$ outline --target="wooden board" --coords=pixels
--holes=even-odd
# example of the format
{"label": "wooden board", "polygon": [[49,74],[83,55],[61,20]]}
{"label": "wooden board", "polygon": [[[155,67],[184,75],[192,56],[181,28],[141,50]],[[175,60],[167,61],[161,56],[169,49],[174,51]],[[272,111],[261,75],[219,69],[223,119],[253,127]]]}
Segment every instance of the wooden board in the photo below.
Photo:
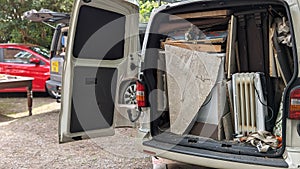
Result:
{"label": "wooden board", "polygon": [[[276,67],[277,65],[276,66],[276,61],[275,57],[276,51],[274,52],[275,49],[273,43],[273,37],[276,25],[275,23],[271,25],[269,31],[269,73],[270,77],[278,77],[278,71]],[[271,23],[271,18],[270,21]]]}
{"label": "wooden board", "polygon": [[182,43],[195,44],[204,43],[209,44],[224,43],[226,39],[227,38],[216,38],[214,39],[209,39],[193,40],[188,41],[186,40],[173,40],[167,39],[166,42],[163,42],[167,44],[178,43]]}
{"label": "wooden board", "polygon": [[168,41],[164,43],[164,45],[168,45],[175,46],[182,48],[196,51],[205,52],[222,52],[222,46],[220,45],[204,44],[194,44],[188,43],[174,42]]}
{"label": "wooden board", "polygon": [[228,113],[222,117],[223,124],[225,136],[226,141],[227,140],[232,140],[233,138],[233,133],[234,135],[232,121],[232,116],[230,112]]}
{"label": "wooden board", "polygon": [[202,18],[224,18],[232,13],[231,12],[230,10],[214,10],[216,11],[211,11],[199,12],[189,13],[173,15],[169,16],[169,20],[174,20],[185,19]]}
{"label": "wooden board", "polygon": [[231,18],[228,28],[228,36],[226,52],[226,60],[225,71],[227,71],[227,78],[230,79],[232,74],[236,72],[236,67],[235,46],[236,38],[237,24],[235,16],[232,15]]}
{"label": "wooden board", "polygon": [[192,24],[198,27],[199,28],[211,27],[215,25],[220,25],[228,23],[229,18],[228,17],[224,19],[224,18],[203,19],[191,22],[187,21],[179,21],[168,23],[164,23],[160,24],[160,26],[158,30],[159,33],[164,33],[180,29],[186,29],[190,28],[191,24]]}

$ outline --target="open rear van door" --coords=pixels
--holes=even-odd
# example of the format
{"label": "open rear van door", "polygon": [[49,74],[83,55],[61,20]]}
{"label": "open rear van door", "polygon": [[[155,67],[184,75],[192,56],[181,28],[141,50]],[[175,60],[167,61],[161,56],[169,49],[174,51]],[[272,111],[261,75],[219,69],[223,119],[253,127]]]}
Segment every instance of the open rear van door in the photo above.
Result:
{"label": "open rear van door", "polygon": [[132,65],[131,62],[136,60],[135,54],[138,49],[138,6],[135,1],[115,0],[80,0],[75,2],[71,19],[68,37],[66,57],[66,61],[64,67],[63,79],[61,111],[59,123],[59,142],[65,142],[94,137],[114,135],[114,127],[127,126],[135,125],[129,119],[127,115],[128,111],[135,111],[135,105],[126,105],[118,102],[121,94],[121,84],[125,78],[123,77],[136,76],[136,73],[131,73],[138,68],[128,68],[128,65]]}

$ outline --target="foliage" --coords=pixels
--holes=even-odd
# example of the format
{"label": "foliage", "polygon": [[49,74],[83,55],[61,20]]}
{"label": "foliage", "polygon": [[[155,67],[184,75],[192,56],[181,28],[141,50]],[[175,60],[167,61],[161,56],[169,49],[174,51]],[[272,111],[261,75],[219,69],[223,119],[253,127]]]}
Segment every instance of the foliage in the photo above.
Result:
{"label": "foliage", "polygon": [[53,29],[46,25],[41,23],[33,23],[27,20],[22,18],[23,13],[32,9],[40,10],[41,8],[53,10],[51,11],[63,12],[70,13],[72,6],[72,0],[13,0],[0,0],[0,42],[3,43],[9,42],[22,43],[29,43],[38,44],[45,47],[49,47],[51,43],[52,33],[53,35]]}
{"label": "foliage", "polygon": [[150,17],[150,15],[153,9],[159,7],[159,3],[156,1],[152,1],[146,0],[148,1],[143,0],[139,0],[140,8],[140,22],[143,23],[147,23]]}
{"label": "foliage", "polygon": [[[43,8],[58,12],[70,13],[72,8],[73,0],[0,0],[0,43],[12,42],[17,43],[29,43],[38,44],[45,47],[49,48],[51,43],[52,35],[54,30],[48,26],[42,23],[34,23],[22,18],[23,12],[33,9],[39,10]],[[159,6],[158,2],[154,0],[139,0],[140,8],[140,22],[146,23],[149,19],[151,11]]]}

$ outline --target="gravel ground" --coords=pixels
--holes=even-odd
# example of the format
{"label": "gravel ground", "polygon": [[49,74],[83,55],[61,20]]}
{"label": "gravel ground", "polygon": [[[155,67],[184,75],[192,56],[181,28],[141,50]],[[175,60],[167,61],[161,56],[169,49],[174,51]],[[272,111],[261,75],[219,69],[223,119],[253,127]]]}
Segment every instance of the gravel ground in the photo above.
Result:
{"label": "gravel ground", "polygon": [[0,163],[0,168],[115,168],[125,168],[135,169],[139,168],[143,169],[152,168],[150,157],[137,151],[134,142],[135,131],[132,129],[117,129],[115,136],[109,137],[78,141],[62,144],[58,144],[58,135],[57,133],[59,109],[60,105],[53,99],[43,96],[34,97],[33,110],[33,116],[29,117],[27,115],[26,98],[19,96],[11,98],[6,98],[7,96],[0,95],[0,154],[1,158]]}

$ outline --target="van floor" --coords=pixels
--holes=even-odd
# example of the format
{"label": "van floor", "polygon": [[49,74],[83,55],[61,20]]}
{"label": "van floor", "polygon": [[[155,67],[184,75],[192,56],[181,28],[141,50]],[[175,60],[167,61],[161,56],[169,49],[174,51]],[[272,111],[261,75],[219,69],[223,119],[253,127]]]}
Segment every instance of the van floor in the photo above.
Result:
{"label": "van floor", "polygon": [[[221,152],[209,150],[205,149],[205,146],[210,145],[212,149],[214,145],[216,147],[213,149],[217,149],[220,147],[225,151],[226,147],[222,147],[215,143],[211,142],[213,140],[207,140],[203,142],[201,147],[198,148],[181,145],[182,142],[186,141],[185,137],[189,137],[187,136],[182,137],[174,135],[165,132],[164,134],[158,135],[151,140],[143,142],[144,146],[175,153],[178,153],[182,155],[186,155],[194,157],[211,158],[217,160],[228,161],[258,165],[276,167],[284,168],[288,168],[288,165],[282,157],[271,158],[267,158],[262,156],[246,155],[238,154],[234,154],[227,152]],[[170,142],[179,142],[179,144],[175,144]],[[193,144],[192,142],[187,144]],[[244,147],[249,147],[248,145]],[[199,140],[196,142],[200,142]],[[196,141],[191,141],[194,142]],[[175,160],[177,159],[172,159]]]}
{"label": "van floor", "polygon": [[258,157],[268,157],[270,156],[275,157],[277,153],[281,158],[283,156],[280,156],[280,149],[271,149],[267,152],[266,153],[262,153],[258,152],[257,148],[247,143],[240,143],[232,141],[220,141],[214,140],[210,138],[197,136],[193,135],[182,135],[184,136],[179,135],[169,132],[165,132],[163,133],[158,135],[154,137],[154,140],[161,142],[177,145],[194,148],[196,148],[214,151],[219,152],[235,154],[242,155],[250,155]]}

